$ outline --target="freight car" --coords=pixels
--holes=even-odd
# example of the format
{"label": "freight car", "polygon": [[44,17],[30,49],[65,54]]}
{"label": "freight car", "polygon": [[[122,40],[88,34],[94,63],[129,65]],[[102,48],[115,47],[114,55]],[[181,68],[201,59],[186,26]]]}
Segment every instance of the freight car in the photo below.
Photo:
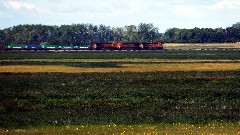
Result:
{"label": "freight car", "polygon": [[90,50],[91,48],[91,46],[89,45],[76,46],[70,45],[71,46],[59,45],[55,45],[47,44],[43,44],[42,47],[43,50]]}
{"label": "freight car", "polygon": [[30,49],[25,46],[27,45],[8,45],[6,48],[6,50],[25,50]]}
{"label": "freight car", "polygon": [[24,50],[36,50],[34,51],[39,50],[43,50],[44,49],[42,45],[10,45],[6,46],[5,50],[17,50],[15,51]]}

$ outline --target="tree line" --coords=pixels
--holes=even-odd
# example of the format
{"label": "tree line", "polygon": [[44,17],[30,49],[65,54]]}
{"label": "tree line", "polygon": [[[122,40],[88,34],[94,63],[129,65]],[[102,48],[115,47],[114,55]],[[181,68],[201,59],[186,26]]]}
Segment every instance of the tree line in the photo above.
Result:
{"label": "tree line", "polygon": [[176,28],[168,29],[165,33],[163,38],[165,42],[172,43],[232,43],[239,42],[240,40],[240,23],[236,23],[230,27],[225,28],[227,29],[219,28],[214,29],[210,28],[198,28],[196,27],[192,29],[180,29]]}
{"label": "tree line", "polygon": [[65,45],[87,45],[95,43],[99,43],[124,42],[128,43],[137,42],[148,42],[152,43],[155,42],[178,43],[225,43],[240,42],[240,22],[237,23],[232,25],[232,26],[225,29],[221,28],[211,29],[213,28],[201,28],[185,29],[173,28],[169,29],[164,33],[160,33],[157,28],[151,22],[150,24],[142,23],[137,26],[133,25],[122,27],[112,27],[104,25],[82,24],[63,25],[59,26],[37,25],[19,25],[4,29],[0,31],[0,45],[10,45],[8,44],[17,45],[23,44],[31,45],[44,43],[48,44]]}

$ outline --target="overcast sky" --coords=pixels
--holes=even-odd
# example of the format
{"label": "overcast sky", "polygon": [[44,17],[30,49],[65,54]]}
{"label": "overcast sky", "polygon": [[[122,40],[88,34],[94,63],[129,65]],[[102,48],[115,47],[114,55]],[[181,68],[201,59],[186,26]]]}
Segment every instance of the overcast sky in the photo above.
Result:
{"label": "overcast sky", "polygon": [[226,28],[240,21],[240,0],[0,0],[0,29],[2,29],[22,24],[34,24],[57,25],[67,24],[90,23],[96,25],[102,24],[114,27],[118,26],[120,27],[128,25],[137,25],[140,23],[152,23],[159,28],[159,32],[164,32],[168,29],[173,27],[180,28],[192,28],[196,27],[203,28],[217,28],[221,27]]}

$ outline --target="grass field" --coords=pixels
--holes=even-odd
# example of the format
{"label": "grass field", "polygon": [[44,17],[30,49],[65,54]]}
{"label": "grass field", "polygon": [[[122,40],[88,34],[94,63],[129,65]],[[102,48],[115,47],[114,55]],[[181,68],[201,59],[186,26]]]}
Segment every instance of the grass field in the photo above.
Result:
{"label": "grass field", "polygon": [[30,134],[28,135],[39,134],[45,134],[52,135],[50,134],[65,135],[65,134],[78,135],[80,134],[84,135],[88,134],[95,135],[112,134],[111,135],[115,134],[120,135],[136,135],[134,134],[143,135],[168,134],[168,135],[175,134],[180,134],[178,135],[186,134],[190,134],[197,135],[202,134],[206,135],[219,134],[224,134],[231,135],[240,134],[240,126],[236,125],[230,125],[232,124],[226,125],[222,124],[216,125],[212,124],[204,125],[191,125],[178,123],[176,124],[171,124],[173,125],[168,124],[146,125],[117,125],[113,124],[109,125],[105,125],[83,126],[71,126],[49,127],[38,128],[26,129],[19,129],[2,132],[5,135],[23,135]]}
{"label": "grass field", "polygon": [[0,134],[145,134],[240,134],[240,98],[240,58],[239,51],[228,50],[222,51],[178,51],[170,50],[172,51],[142,52],[64,52],[59,53],[51,52],[0,52],[0,60]]}
{"label": "grass field", "polygon": [[210,48],[223,48],[227,49],[232,48],[240,48],[240,44],[232,43],[220,43],[222,44],[217,43],[213,43],[199,44],[195,43],[197,44],[189,44],[173,43],[166,43],[165,45],[164,43],[164,48],[167,49],[200,49],[205,48],[203,49]]}
{"label": "grass field", "polygon": [[169,59],[171,60],[165,59],[118,59],[114,60],[108,59],[67,59],[62,60],[54,59],[31,59],[27,60],[26,59],[22,60],[0,60],[1,65],[0,68],[0,72],[61,72],[70,73],[93,72],[144,72],[167,71],[227,71],[240,70],[240,60],[179,60]]}
{"label": "grass field", "polygon": [[11,52],[13,51],[5,52],[0,52],[0,60],[7,60],[28,59],[78,59],[115,59],[113,60],[120,59],[137,59],[135,58],[142,59],[176,59],[185,60],[189,59],[200,60],[239,60],[239,51],[237,50],[212,50],[214,51],[204,50],[199,51],[197,50],[162,50],[160,51],[105,51],[93,52],[95,51],[87,52],[60,52],[62,53],[56,52],[33,52],[29,51],[25,52]]}

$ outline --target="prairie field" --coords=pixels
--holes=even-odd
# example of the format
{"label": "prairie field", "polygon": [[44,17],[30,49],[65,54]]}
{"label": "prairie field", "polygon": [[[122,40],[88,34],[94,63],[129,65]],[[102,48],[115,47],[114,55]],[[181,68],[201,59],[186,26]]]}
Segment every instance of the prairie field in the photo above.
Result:
{"label": "prairie field", "polygon": [[16,65],[12,66],[0,66],[0,72],[17,72],[15,73],[24,72],[60,72],[71,73],[92,72],[146,72],[167,71],[225,71],[240,70],[240,63],[200,63],[174,64],[137,64],[131,63],[133,64],[124,64],[118,65],[121,67],[101,68],[87,68],[71,67],[59,65],[60,66],[40,66],[38,65],[34,66],[20,65],[22,66]]}
{"label": "prairie field", "polygon": [[220,43],[222,44],[216,43],[201,43],[203,44],[197,43],[188,44],[180,43],[166,43],[165,45],[164,43],[164,48],[167,49],[200,49],[215,48],[213,49],[219,48],[223,48],[227,49],[232,48],[240,48],[240,44],[234,43]]}
{"label": "prairie field", "polygon": [[32,59],[28,60],[0,60],[1,65],[0,68],[0,72],[17,72],[15,73],[22,72],[61,72],[70,73],[93,72],[145,72],[168,71],[229,71],[240,70],[240,60],[177,60],[171,59],[173,60],[163,59],[119,59],[115,60],[107,59],[87,59],[79,60],[73,59],[75,60],[67,59],[63,60],[55,59]]}
{"label": "prairie field", "polygon": [[174,134],[180,134],[178,135],[187,134],[202,135],[202,134],[206,135],[217,134],[225,134],[229,135],[236,134],[240,134],[239,130],[240,126],[232,125],[231,124],[227,125],[222,124],[218,125],[213,124],[203,125],[192,125],[177,123],[178,124],[174,124],[170,125],[168,124],[142,125],[117,125],[113,124],[107,125],[103,125],[81,126],[73,126],[43,127],[28,129],[22,129],[10,130],[4,133],[4,135],[24,135],[28,134],[29,135],[41,134],[56,135],[54,134],[61,135],[69,134],[74,135],[80,135],[78,134],[84,135],[88,134],[95,135],[112,134],[111,135],[115,134],[120,135],[143,135],[147,134],[151,135],[162,134],[166,134],[170,135]]}
{"label": "prairie field", "polygon": [[198,51],[192,50],[167,50],[163,51],[134,51],[116,52],[112,51],[78,52],[0,52],[0,134],[240,134],[240,82],[240,56],[238,50],[215,50],[211,51],[207,50]]}

